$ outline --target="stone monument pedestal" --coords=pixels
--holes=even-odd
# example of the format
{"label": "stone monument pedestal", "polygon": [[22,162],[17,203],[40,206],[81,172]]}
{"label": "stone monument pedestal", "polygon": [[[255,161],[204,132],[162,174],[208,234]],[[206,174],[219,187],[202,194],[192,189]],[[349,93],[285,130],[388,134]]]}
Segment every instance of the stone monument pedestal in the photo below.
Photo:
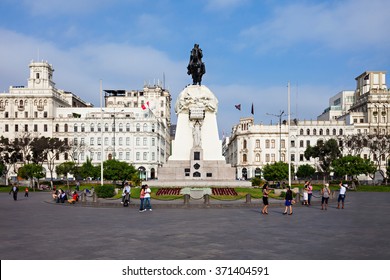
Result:
{"label": "stone monument pedestal", "polygon": [[172,154],[167,163],[158,170],[158,180],[149,185],[174,186],[227,186],[250,185],[250,182],[236,181],[235,169],[226,163],[225,159],[222,155],[222,143],[219,139],[216,115],[218,107],[218,100],[210,90],[205,85],[189,85],[180,94],[176,102],[175,109],[178,119],[175,138],[172,142]]}

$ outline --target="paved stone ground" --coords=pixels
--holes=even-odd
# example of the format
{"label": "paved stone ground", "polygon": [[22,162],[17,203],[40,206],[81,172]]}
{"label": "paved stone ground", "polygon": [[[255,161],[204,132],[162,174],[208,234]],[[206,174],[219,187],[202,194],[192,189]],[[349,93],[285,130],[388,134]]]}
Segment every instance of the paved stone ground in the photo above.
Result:
{"label": "paved stone ground", "polygon": [[311,207],[295,206],[293,216],[282,216],[283,206],[271,205],[268,215],[261,215],[260,209],[244,207],[216,208],[165,208],[157,205],[152,212],[139,213],[136,208],[110,207],[76,207],[47,203],[49,193],[30,193],[29,199],[24,199],[22,194],[18,201],[13,201],[11,196],[0,192],[0,256],[1,260],[86,259],[122,260],[133,259],[199,259],[260,259],[269,260],[290,259],[294,260],[345,259],[349,260],[364,259],[390,259],[390,243],[388,239],[390,231],[390,193],[360,193],[348,192],[346,200],[346,209],[336,209],[334,200],[327,211],[321,211],[318,203]]}

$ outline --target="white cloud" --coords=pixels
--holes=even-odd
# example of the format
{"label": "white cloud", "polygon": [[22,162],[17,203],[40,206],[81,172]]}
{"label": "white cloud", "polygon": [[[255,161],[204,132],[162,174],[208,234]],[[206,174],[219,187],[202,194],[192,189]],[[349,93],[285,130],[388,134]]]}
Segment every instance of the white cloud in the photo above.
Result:
{"label": "white cloud", "polygon": [[241,32],[242,37],[251,44],[256,44],[258,51],[263,52],[273,50],[274,48],[285,49],[298,44],[304,44],[309,45],[315,43],[328,48],[347,51],[354,50],[360,50],[364,48],[371,47],[377,49],[388,49],[390,46],[390,37],[385,35],[386,31],[388,12],[390,9],[390,2],[385,0],[377,0],[368,2],[363,0],[349,0],[345,1],[337,1],[333,4],[325,2],[323,3],[308,4],[309,2],[288,5],[275,8],[273,17],[267,21],[249,27]]}
{"label": "white cloud", "polygon": [[142,89],[144,81],[154,83],[158,79],[162,80],[164,72],[166,79],[166,84],[174,94],[179,91],[188,79],[185,72],[186,62],[173,61],[164,53],[149,47],[141,47],[125,44],[97,44],[87,43],[68,50],[62,50],[50,42],[1,29],[0,36],[7,44],[0,44],[0,59],[3,65],[0,69],[0,91],[8,91],[9,85],[26,85],[29,73],[28,66],[31,60],[38,60],[38,48],[39,50],[39,59],[46,60],[53,65],[55,70],[53,79],[56,83],[57,88],[73,92],[85,100],[99,106],[99,80],[103,79],[103,88],[120,89]]}
{"label": "white cloud", "polygon": [[249,1],[250,0],[207,0],[206,9],[212,11],[231,10],[232,10],[240,6],[246,5]]}
{"label": "white cloud", "polygon": [[64,14],[72,14],[70,15],[79,14],[86,14],[90,13],[107,5],[112,5],[119,1],[117,0],[65,0],[36,0],[32,1],[28,0],[22,0],[23,5],[27,8],[30,13],[35,16],[44,15],[53,17]]}

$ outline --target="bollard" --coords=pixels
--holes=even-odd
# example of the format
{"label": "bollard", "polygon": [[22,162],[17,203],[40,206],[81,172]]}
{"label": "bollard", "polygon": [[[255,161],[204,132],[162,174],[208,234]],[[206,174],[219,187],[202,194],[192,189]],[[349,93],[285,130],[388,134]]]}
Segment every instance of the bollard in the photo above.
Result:
{"label": "bollard", "polygon": [[93,196],[93,202],[96,203],[97,201],[97,196],[96,192],[94,192],[92,198]]}
{"label": "bollard", "polygon": [[246,202],[244,203],[251,203],[251,195],[250,194],[246,194]]}
{"label": "bollard", "polygon": [[210,196],[207,194],[206,194],[202,197],[204,197],[204,204],[209,205],[210,203]]}
{"label": "bollard", "polygon": [[82,192],[81,197],[81,202],[86,202],[86,193],[84,192]]}
{"label": "bollard", "polygon": [[184,197],[184,204],[187,205],[189,204],[190,196],[189,194],[185,194]]}

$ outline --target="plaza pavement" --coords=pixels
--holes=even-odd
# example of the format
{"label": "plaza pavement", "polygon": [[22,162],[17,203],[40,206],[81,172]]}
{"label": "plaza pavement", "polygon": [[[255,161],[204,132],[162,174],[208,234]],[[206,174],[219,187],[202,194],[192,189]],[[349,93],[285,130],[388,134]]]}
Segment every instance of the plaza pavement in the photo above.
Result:
{"label": "plaza pavement", "polygon": [[[5,193],[0,193],[0,259],[5,260],[58,260],[62,259],[90,260],[101,259],[105,260],[152,259],[193,259],[204,260],[208,259],[319,260],[339,259],[344,260],[373,259],[390,260],[390,246],[388,240],[390,229],[390,193],[365,193],[347,192],[346,209],[336,209],[336,201],[331,201],[328,211],[321,211],[319,202],[315,201],[312,207],[294,206],[294,214],[290,216],[282,215],[284,207],[278,202],[272,200],[268,215],[261,215],[260,208],[255,205],[249,207],[242,201],[226,203],[225,207],[200,208],[201,202],[197,202],[199,207],[182,208],[182,201],[167,202],[172,207],[164,207],[163,202],[152,200],[154,211],[139,213],[136,206],[126,208],[118,207],[118,201],[111,201],[112,205],[97,207],[68,206],[50,203],[50,193],[30,193],[30,198],[24,198],[20,192],[18,201],[13,201],[12,196]],[[133,199],[132,204],[139,202]]]}

